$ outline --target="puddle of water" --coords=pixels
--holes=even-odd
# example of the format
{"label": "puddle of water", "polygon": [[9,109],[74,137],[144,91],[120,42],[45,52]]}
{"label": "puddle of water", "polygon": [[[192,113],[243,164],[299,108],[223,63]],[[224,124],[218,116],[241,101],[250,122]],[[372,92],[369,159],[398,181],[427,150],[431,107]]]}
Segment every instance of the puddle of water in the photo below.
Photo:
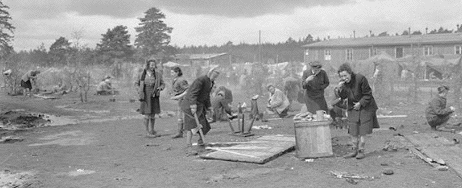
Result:
{"label": "puddle of water", "polygon": [[34,146],[55,145],[67,146],[84,145],[88,145],[94,142],[95,142],[94,135],[91,133],[85,133],[79,130],[77,131],[69,131],[51,135],[49,135],[38,139],[41,140],[49,141],[47,142],[31,144],[28,146]]}
{"label": "puddle of water", "polygon": [[77,169],[76,171],[72,171],[67,174],[70,176],[74,176],[72,177],[83,175],[87,175],[95,173],[96,171],[91,170]]}
{"label": "puddle of water", "polygon": [[88,113],[96,113],[100,114],[105,113],[110,113],[110,111],[108,110],[93,110],[83,109],[71,108],[67,106],[56,106],[54,107],[58,108],[71,111],[85,112]]}

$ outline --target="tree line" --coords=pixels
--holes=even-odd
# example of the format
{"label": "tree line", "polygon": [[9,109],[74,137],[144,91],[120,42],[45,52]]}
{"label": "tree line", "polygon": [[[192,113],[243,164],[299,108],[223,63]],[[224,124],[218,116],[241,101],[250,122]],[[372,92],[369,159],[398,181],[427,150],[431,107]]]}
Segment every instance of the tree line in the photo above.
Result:
{"label": "tree line", "polygon": [[[99,64],[110,65],[121,62],[142,62],[147,59],[153,58],[160,59],[164,62],[171,60],[175,61],[175,54],[229,53],[231,56],[230,62],[261,62],[265,63],[292,62],[302,62],[304,57],[304,50],[302,46],[308,44],[325,40],[329,40],[329,38],[315,38],[310,34],[303,38],[296,40],[290,37],[284,42],[274,43],[251,44],[245,43],[234,44],[230,41],[221,45],[214,45],[210,46],[204,45],[195,45],[179,47],[170,45],[171,33],[173,29],[164,22],[165,14],[158,9],[154,7],[147,10],[135,29],[137,33],[133,44],[131,44],[130,36],[127,26],[119,25],[109,29],[101,35],[101,39],[95,48],[91,48],[86,45],[81,43],[84,31],[72,31],[70,39],[64,37],[60,37],[54,41],[48,49],[47,49],[43,43],[39,46],[32,50],[16,52],[11,45],[11,41],[13,40],[15,27],[10,23],[12,19],[8,11],[9,7],[5,5],[0,0],[0,26],[3,28],[0,31],[0,60],[8,62],[28,62],[35,65],[44,66],[85,65],[95,65]],[[457,25],[457,30],[450,30],[442,28],[431,30],[428,34],[434,34],[458,32],[462,32],[462,25]],[[391,36],[385,31],[375,36],[371,31],[371,37]],[[413,31],[411,35],[422,35],[421,31]],[[401,35],[409,35],[409,30],[404,30]]]}

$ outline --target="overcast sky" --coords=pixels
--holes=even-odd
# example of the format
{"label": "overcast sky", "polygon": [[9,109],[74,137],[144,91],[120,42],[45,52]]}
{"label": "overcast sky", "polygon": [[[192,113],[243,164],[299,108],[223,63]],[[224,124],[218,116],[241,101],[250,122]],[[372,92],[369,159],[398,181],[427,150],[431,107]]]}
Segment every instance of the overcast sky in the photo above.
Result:
{"label": "overcast sky", "polygon": [[43,42],[47,49],[55,40],[61,36],[72,39],[71,33],[78,31],[83,31],[83,43],[92,48],[100,42],[102,34],[118,25],[128,26],[132,42],[136,35],[134,28],[138,26],[139,18],[144,16],[144,12],[153,7],[159,8],[166,16],[165,23],[174,29],[171,35],[171,44],[179,46],[188,45],[220,45],[230,41],[236,44],[243,42],[248,43],[258,43],[258,30],[262,31],[262,42],[284,42],[290,37],[297,40],[310,34],[316,37],[324,38],[328,36],[332,38],[343,37],[350,37],[355,29],[357,37],[368,35],[370,30],[376,34],[387,30],[389,34],[401,33],[409,27],[413,30],[421,30],[424,34],[426,26],[430,30],[442,27],[455,30],[457,24],[462,24],[461,0],[315,0],[290,0],[286,1],[276,0],[32,0],[3,0],[4,4],[10,7],[9,11],[15,28],[14,50],[22,50],[35,49]]}

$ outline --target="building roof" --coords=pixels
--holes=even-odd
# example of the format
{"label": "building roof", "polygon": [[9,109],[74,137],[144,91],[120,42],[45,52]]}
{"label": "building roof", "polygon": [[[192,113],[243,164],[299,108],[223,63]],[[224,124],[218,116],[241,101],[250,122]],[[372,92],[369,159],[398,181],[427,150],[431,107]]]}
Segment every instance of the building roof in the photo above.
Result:
{"label": "building roof", "polygon": [[199,60],[210,59],[225,55],[228,53],[217,53],[215,54],[177,54],[176,56],[185,58],[186,59],[195,60]]}
{"label": "building roof", "polygon": [[353,47],[376,46],[403,45],[418,44],[422,45],[429,44],[462,44],[462,33],[449,33],[447,34],[436,34],[414,35],[394,36],[374,37],[352,38],[347,38],[333,39],[327,40],[305,45],[302,47],[308,48],[331,47]]}

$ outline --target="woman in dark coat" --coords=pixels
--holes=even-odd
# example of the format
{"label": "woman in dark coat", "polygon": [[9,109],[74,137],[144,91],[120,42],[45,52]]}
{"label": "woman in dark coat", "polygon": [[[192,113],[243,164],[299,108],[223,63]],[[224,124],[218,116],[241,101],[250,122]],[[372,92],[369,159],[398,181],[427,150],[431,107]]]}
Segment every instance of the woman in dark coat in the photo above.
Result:
{"label": "woman in dark coat", "polygon": [[141,104],[140,103],[140,108],[139,112],[144,115],[145,115],[144,122],[146,129],[148,137],[159,137],[159,136],[154,129],[155,121],[155,114],[159,114],[161,112],[159,99],[160,95],[160,91],[161,91],[166,87],[162,78],[162,73],[157,70],[157,62],[154,60],[148,60],[139,80],[137,83],[138,87],[138,91]]}
{"label": "woman in dark coat", "polygon": [[361,159],[365,157],[364,152],[365,141],[364,139],[366,134],[371,134],[373,128],[379,128],[376,112],[378,108],[373,96],[372,95],[372,91],[367,80],[363,75],[354,73],[349,65],[346,63],[340,66],[338,72],[340,79],[339,85],[335,88],[335,92],[337,92],[341,99],[347,99],[347,106],[349,126],[348,133],[351,135],[353,144],[353,152],[343,156],[346,158],[356,157],[356,159]]}
{"label": "woman in dark coat", "polygon": [[324,91],[329,85],[329,80],[326,72],[320,68],[322,68],[322,64],[318,61],[310,62],[311,69],[305,70],[302,77],[302,88],[305,89],[305,101],[308,112],[315,114],[317,110],[323,110],[327,112],[328,110],[327,104],[324,95]]}
{"label": "woman in dark coat", "polygon": [[[219,72],[216,68],[212,68],[207,74],[199,77],[195,79],[186,92],[186,94],[181,102],[181,109],[184,113],[184,131],[186,131],[186,135],[187,149],[188,155],[192,155],[198,152],[196,152],[191,149],[192,143],[192,129],[196,128],[197,126],[194,116],[196,114],[198,118],[199,122],[202,126],[202,130],[205,136],[211,128],[209,123],[206,118],[206,111],[209,110],[211,111],[211,105],[210,96],[212,89],[214,85],[214,80],[219,76]],[[198,145],[202,145],[204,141],[199,138]]]}

